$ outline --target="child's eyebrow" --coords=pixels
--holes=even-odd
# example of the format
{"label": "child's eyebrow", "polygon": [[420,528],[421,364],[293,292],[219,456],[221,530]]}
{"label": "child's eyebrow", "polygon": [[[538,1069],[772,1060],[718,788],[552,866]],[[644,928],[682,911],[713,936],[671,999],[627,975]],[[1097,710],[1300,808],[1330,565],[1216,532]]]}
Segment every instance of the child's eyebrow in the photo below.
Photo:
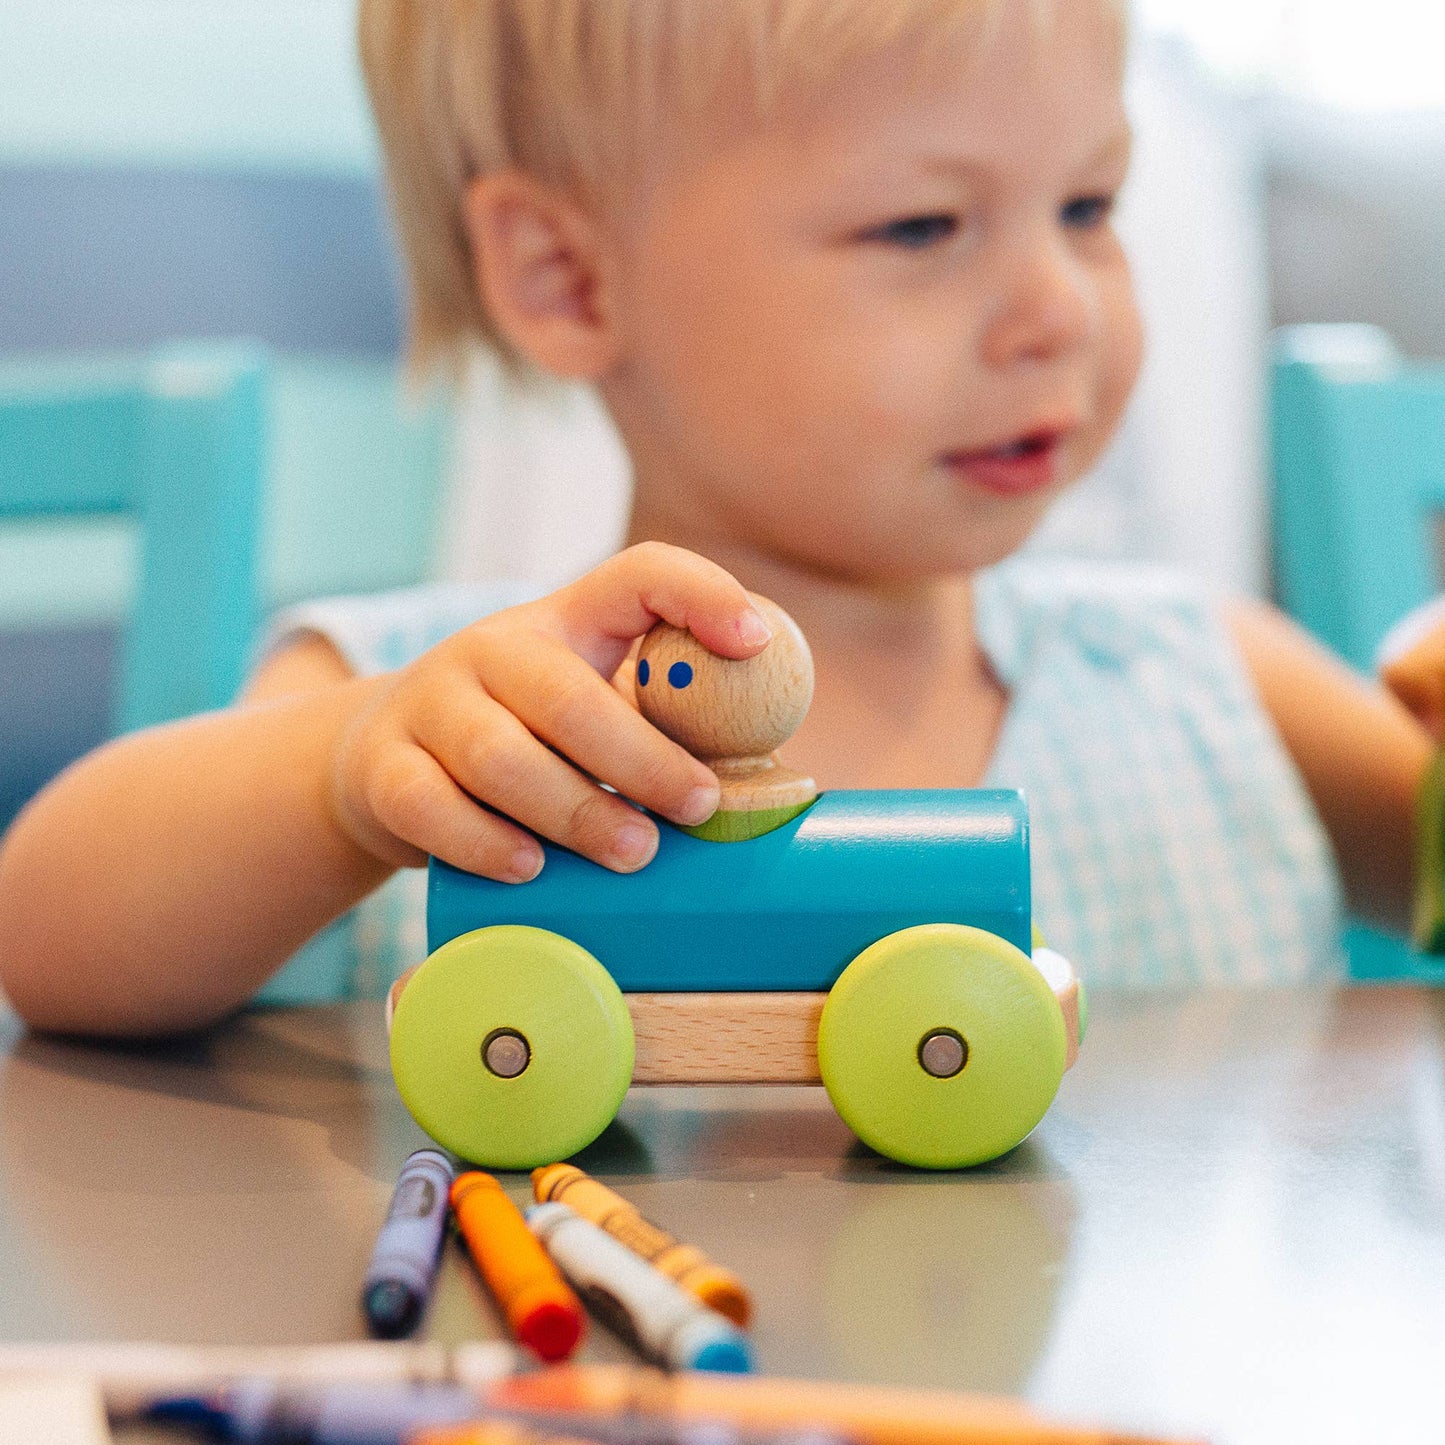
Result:
{"label": "child's eyebrow", "polygon": [[[993,169],[988,161],[972,157],[947,154],[943,155],[924,155],[919,158],[922,168],[926,171],[953,179],[973,179],[988,178]],[[1127,162],[1132,152],[1134,137],[1133,127],[1126,121],[1092,154],[1086,158],[1075,168],[1079,171],[1092,171],[1119,161]]]}

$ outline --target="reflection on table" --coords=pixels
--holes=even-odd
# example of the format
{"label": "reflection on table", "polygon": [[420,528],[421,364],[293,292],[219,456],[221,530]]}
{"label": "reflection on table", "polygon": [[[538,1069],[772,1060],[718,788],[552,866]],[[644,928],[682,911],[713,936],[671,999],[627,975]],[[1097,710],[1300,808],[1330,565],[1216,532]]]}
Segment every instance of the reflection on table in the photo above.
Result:
{"label": "reflection on table", "polygon": [[[1438,1423],[1439,1348],[1445,1341],[1445,999],[1405,988],[1097,999],[1087,1046],[1044,1124],[1012,1155],[964,1175],[919,1174],[879,1158],[854,1141],[819,1089],[634,1089],[615,1125],[577,1160],[673,1231],[737,1270],[755,1292],[759,1362],[770,1373],[1017,1392],[1054,1416],[1245,1442],[1309,1438],[1415,1439]],[[0,1272],[0,1338],[296,1343],[361,1337],[356,1290],[399,1163],[422,1139],[393,1093],[378,1009],[359,1005],[248,1014],[199,1039],[164,1046],[120,1047],[33,1038],[0,1015]],[[425,1331],[441,1341],[496,1336],[501,1326],[460,1252],[449,1250]],[[626,1349],[596,1329],[588,1357],[621,1360]],[[506,1181],[521,1201],[527,1180]]]}

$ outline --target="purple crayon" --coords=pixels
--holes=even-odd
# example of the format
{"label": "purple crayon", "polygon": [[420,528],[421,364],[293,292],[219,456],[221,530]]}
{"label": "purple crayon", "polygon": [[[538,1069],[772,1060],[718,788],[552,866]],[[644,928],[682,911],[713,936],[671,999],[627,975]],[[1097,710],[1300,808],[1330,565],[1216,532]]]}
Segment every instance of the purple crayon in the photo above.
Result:
{"label": "purple crayon", "polygon": [[387,1217],[381,1229],[362,1287],[362,1306],[371,1333],[381,1338],[395,1338],[409,1334],[419,1320],[434,1283],[447,1219],[449,1190],[456,1170],[448,1157],[437,1150],[425,1147],[410,1155],[400,1173]]}

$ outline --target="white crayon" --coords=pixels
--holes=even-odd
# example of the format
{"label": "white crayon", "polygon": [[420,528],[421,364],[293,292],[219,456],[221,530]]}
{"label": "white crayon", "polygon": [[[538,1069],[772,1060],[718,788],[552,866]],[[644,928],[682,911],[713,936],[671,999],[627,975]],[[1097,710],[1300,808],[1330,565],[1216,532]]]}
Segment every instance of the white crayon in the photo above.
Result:
{"label": "white crayon", "polygon": [[592,1310],[654,1361],[675,1368],[743,1373],[752,1370],[751,1351],[746,1338],[739,1330],[610,1235],[560,1202],[535,1205],[526,1212],[527,1223]]}

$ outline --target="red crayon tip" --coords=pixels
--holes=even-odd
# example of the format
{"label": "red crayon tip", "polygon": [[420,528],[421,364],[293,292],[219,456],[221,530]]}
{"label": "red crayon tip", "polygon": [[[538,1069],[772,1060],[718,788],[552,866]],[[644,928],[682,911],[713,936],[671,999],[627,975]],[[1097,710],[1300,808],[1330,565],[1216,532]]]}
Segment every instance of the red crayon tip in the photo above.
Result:
{"label": "red crayon tip", "polygon": [[582,1310],[563,1301],[549,1300],[538,1305],[516,1323],[515,1332],[519,1341],[534,1352],[543,1362],[551,1363],[567,1359],[576,1348],[584,1327]]}

